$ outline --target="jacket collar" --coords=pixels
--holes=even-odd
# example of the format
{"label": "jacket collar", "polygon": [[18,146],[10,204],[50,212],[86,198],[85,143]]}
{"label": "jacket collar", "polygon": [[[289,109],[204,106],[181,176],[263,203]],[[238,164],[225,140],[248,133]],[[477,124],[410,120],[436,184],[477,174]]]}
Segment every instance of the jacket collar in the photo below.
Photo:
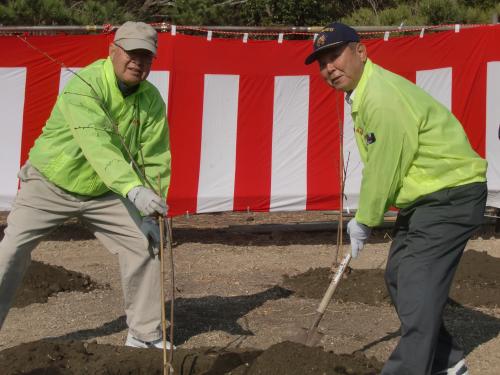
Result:
{"label": "jacket collar", "polygon": [[370,59],[367,59],[365,64],[361,78],[357,85],[355,89],[356,94],[352,99],[351,113],[354,113],[358,111],[358,108],[363,98],[366,85],[369,79],[372,74],[374,67],[374,65]]}

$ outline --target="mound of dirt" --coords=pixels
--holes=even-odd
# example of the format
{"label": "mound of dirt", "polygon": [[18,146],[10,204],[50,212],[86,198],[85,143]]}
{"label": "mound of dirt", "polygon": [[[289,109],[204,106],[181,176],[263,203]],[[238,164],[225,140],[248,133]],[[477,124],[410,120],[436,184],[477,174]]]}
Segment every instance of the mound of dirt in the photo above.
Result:
{"label": "mound of dirt", "polygon": [[[367,359],[363,354],[345,355],[337,355],[331,352],[326,352],[321,348],[312,348],[289,342],[274,345],[265,351],[230,351],[222,349],[177,349],[174,353],[173,365],[175,374],[184,375],[258,375],[302,375],[313,374],[338,375],[342,374],[361,375],[374,375],[380,372],[382,364],[374,359]],[[106,375],[122,374],[137,375],[161,375],[163,371],[162,351],[150,349],[136,349],[75,341],[67,341],[41,340],[0,351],[0,366],[3,375],[15,375],[19,374],[32,375],[46,374],[55,375],[81,375],[85,374]]]}
{"label": "mound of dirt", "polygon": [[374,375],[380,373],[382,366],[380,362],[372,358],[368,359],[362,353],[356,353],[353,355],[338,355],[332,352],[326,352],[320,348],[314,348],[290,342],[283,342],[272,346],[261,354],[251,363],[239,367],[230,373],[232,375],[302,375],[306,374],[337,375]]}
{"label": "mound of dirt", "polygon": [[[450,292],[450,297],[454,302],[462,305],[494,307],[500,306],[500,259],[491,256],[486,253],[468,249],[464,254],[457,270]],[[334,296],[335,301],[364,303],[370,305],[377,305],[391,302],[384,282],[384,270],[374,269],[351,269],[349,273],[343,277]],[[318,299],[322,298],[330,282],[332,275],[329,268],[316,268],[292,277],[284,274],[282,286],[287,289],[293,291],[295,295],[301,297]]]}
{"label": "mound of dirt", "polygon": [[28,269],[20,288],[18,290],[13,305],[15,307],[23,307],[33,303],[47,303],[48,297],[60,292],[78,291],[85,292],[101,287],[88,276],[78,272],[66,270],[65,268],[46,264],[36,261],[32,261]]}
{"label": "mound of dirt", "polygon": [[[86,343],[78,341],[64,341],[42,340],[17,346],[0,352],[0,367],[8,371],[1,374],[10,375],[26,374],[31,375],[45,374],[56,375],[116,375],[120,374],[137,375],[163,375],[163,356],[161,350],[151,349],[136,349],[123,346],[102,345],[94,343]],[[174,354],[173,366],[176,374],[188,374],[192,375],[203,374],[208,375],[223,374],[255,358],[261,352],[248,352],[236,353],[206,349],[192,350],[177,349]]]}
{"label": "mound of dirt", "polygon": [[458,267],[450,293],[450,298],[456,302],[463,305],[480,306],[496,307],[500,306],[500,258],[496,258],[489,255],[485,252],[479,252],[474,250],[470,250],[465,252]]}
{"label": "mound of dirt", "polygon": [[[363,303],[371,305],[378,305],[382,303],[389,303],[389,297],[384,280],[384,270],[374,269],[363,270],[355,269],[349,269],[340,282],[334,296],[335,301],[342,302],[354,302]],[[332,274],[329,268],[317,268],[310,269],[304,273],[291,277],[284,274],[282,287],[293,291],[296,296],[308,298],[321,299],[323,296],[331,280]]]}

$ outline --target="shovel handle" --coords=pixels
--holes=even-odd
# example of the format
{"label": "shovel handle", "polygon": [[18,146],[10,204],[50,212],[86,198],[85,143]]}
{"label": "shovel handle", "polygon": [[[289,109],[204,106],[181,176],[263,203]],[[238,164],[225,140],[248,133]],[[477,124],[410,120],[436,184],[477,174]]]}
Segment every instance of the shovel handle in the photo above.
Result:
{"label": "shovel handle", "polygon": [[316,311],[320,314],[323,315],[338,285],[340,280],[346,269],[352,257],[350,251],[344,258],[338,268],[327,290],[324,295],[320,304]]}

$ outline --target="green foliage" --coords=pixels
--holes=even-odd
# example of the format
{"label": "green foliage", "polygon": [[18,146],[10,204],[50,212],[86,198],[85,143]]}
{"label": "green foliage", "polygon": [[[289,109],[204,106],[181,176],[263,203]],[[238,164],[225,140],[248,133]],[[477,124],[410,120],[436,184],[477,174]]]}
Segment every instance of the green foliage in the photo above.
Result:
{"label": "green foliage", "polygon": [[497,0],[460,0],[459,3],[465,6],[470,7],[478,7],[484,10],[485,9],[490,9],[494,8],[500,4]]}
{"label": "green foliage", "polygon": [[363,7],[354,12],[349,16],[342,18],[342,21],[349,25],[357,26],[362,25],[379,25],[379,20],[377,14],[373,10],[369,8]]}
{"label": "green foliage", "polygon": [[362,8],[355,11],[348,16],[343,18],[343,21],[349,24],[357,26],[368,25],[399,25],[403,23],[406,25],[432,25],[462,23],[487,23],[491,22],[492,16],[495,11],[495,7],[491,6],[492,0],[464,0],[460,1],[456,0],[414,0],[412,1],[395,1],[394,6],[377,11],[372,8]]}
{"label": "green foliage", "polygon": [[239,24],[239,12],[240,2],[228,1],[224,2],[220,1],[194,0],[176,0],[167,5],[162,7],[163,12],[167,17],[167,21],[179,25],[235,25]]}
{"label": "green foliage", "polygon": [[494,12],[500,13],[500,0],[354,0],[346,1],[292,0],[121,0],[0,0],[0,25],[57,25],[120,24],[127,20],[141,20],[147,22],[165,22],[181,25],[213,25],[258,26],[319,26],[340,19],[351,25],[399,25],[403,22],[407,25],[427,25],[453,23],[490,23]]}
{"label": "green foliage", "polygon": [[4,24],[31,25],[54,25],[66,22],[70,18],[70,14],[65,4],[64,0],[10,0],[4,5],[0,5],[0,22]]}
{"label": "green foliage", "polygon": [[78,25],[99,24],[119,22],[128,19],[133,18],[134,14],[128,14],[124,11],[124,7],[115,0],[104,2],[93,0],[68,2],[64,0],[8,0],[4,5],[0,5],[0,23],[6,25],[70,25],[74,24]]}
{"label": "green foliage", "polygon": [[71,7],[71,16],[73,24],[86,25],[95,25],[108,23],[113,24],[121,23],[127,20],[130,20],[134,18],[133,14],[127,13],[117,1],[109,1],[105,2],[92,0],[80,2]]}
{"label": "green foliage", "polygon": [[313,0],[283,0],[278,2],[269,0],[247,0],[242,8],[242,20],[244,24],[265,26],[272,25],[304,26],[307,25],[322,25],[340,18],[343,13],[353,9],[352,5],[347,5],[348,2],[334,1],[329,2]]}
{"label": "green foliage", "polygon": [[402,23],[406,25],[412,24],[413,25],[421,25],[425,23],[424,17],[420,14],[415,6],[405,5],[400,5],[394,8],[387,8],[380,12],[379,17],[380,21],[379,25],[399,25]]}
{"label": "green foliage", "polygon": [[426,0],[420,7],[421,13],[427,24],[468,23],[490,23],[494,9],[486,6],[489,1],[483,2],[484,6],[477,6],[467,5],[460,1],[446,0]]}
{"label": "green foliage", "polygon": [[424,2],[420,8],[421,12],[428,21],[429,24],[435,24],[444,23],[446,24],[463,22],[463,9],[456,1],[442,0],[428,0]]}

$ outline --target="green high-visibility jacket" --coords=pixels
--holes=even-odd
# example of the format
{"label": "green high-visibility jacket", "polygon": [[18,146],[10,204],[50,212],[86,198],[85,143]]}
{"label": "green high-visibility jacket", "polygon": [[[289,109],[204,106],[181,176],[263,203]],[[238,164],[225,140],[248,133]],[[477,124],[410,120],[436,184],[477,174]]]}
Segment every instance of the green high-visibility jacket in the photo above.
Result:
{"label": "green high-visibility jacket", "polygon": [[118,131],[134,159],[145,171],[146,176],[158,192],[158,175],[160,175],[162,194],[165,198],[170,180],[170,157],[169,136],[165,104],[157,89],[148,81],[141,82],[137,91],[124,98],[118,86],[110,58],[103,60],[98,60],[78,72],[68,83],[58,98],[50,116],[29,154],[29,160],[48,180],[65,190],[79,195],[95,197],[112,191],[124,197],[134,186],[145,185],[131,164],[130,158],[117,133]]}
{"label": "green high-visibility jacket", "polygon": [[357,145],[364,165],[356,221],[371,227],[383,223],[383,216],[390,206],[401,208],[408,207],[420,197],[443,189],[486,180],[487,162],[473,150],[461,125],[449,110],[422,89],[400,76],[388,71],[373,63],[368,58],[361,78],[355,90],[351,108]]}

